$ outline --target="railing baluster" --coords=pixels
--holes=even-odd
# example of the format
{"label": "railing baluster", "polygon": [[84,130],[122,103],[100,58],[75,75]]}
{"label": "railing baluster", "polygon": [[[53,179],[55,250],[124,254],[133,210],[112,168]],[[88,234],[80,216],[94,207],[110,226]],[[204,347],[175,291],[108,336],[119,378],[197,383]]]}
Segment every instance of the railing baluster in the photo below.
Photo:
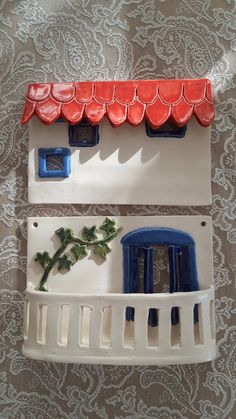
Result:
{"label": "railing baluster", "polygon": [[111,350],[112,352],[116,352],[120,350],[123,350],[124,346],[124,338],[125,316],[125,306],[123,305],[124,306],[113,305],[112,308],[111,330]]}
{"label": "railing baluster", "polygon": [[70,308],[69,328],[68,333],[68,346],[73,350],[78,350],[79,340],[80,317],[81,314],[79,305],[74,304],[72,305],[71,303]]}
{"label": "railing baluster", "polygon": [[98,304],[93,306],[90,315],[89,341],[89,345],[92,351],[95,350],[100,349],[101,345],[102,324],[102,308],[100,304]]}
{"label": "railing baluster", "polygon": [[186,348],[191,347],[194,345],[194,331],[193,310],[193,306],[182,306],[180,309],[180,324],[181,342],[181,346]]}
{"label": "railing baluster", "polygon": [[158,332],[158,347],[163,351],[168,349],[169,351],[171,340],[171,309],[168,305],[167,307],[162,306],[159,310]]}
{"label": "railing baluster", "polygon": [[28,333],[29,317],[29,302],[26,298],[25,300],[24,303],[24,310],[23,327],[23,333],[24,339],[27,339],[28,337]]}
{"label": "railing baluster", "polygon": [[53,304],[49,305],[48,306],[47,314],[46,331],[46,345],[49,346],[57,346],[58,344],[59,320],[59,309],[60,305],[59,304],[54,302]]}
{"label": "railing baluster", "polygon": [[28,344],[31,346],[35,347],[37,344],[37,340],[38,320],[38,304],[33,298],[30,302],[29,313],[29,318],[28,337]]}
{"label": "railing baluster", "polygon": [[212,338],[210,322],[210,304],[209,300],[206,300],[202,302],[201,313],[202,318],[201,321],[202,323],[203,343],[206,345],[212,344]]}
{"label": "railing baluster", "polygon": [[149,312],[148,308],[140,306],[135,306],[135,320],[134,324],[135,332],[135,349],[142,351],[146,349],[147,347],[147,336],[148,316],[148,312]]}

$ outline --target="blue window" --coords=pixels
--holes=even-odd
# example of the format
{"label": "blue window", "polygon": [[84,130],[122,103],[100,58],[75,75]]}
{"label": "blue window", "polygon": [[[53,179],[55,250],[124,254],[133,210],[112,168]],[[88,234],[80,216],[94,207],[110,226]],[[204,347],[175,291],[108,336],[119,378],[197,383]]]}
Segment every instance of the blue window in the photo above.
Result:
{"label": "blue window", "polygon": [[74,125],[69,125],[69,142],[70,146],[79,147],[92,147],[96,146],[99,142],[99,125],[94,125],[96,126],[91,125],[87,120],[81,120],[83,121],[78,124]]}
{"label": "blue window", "polygon": [[148,123],[149,122],[145,121],[147,135],[152,138],[156,137],[173,138],[181,138],[185,137],[187,127],[186,125],[182,127],[177,126],[174,122],[169,119],[162,125],[162,126],[157,129],[153,129]]}
{"label": "blue window", "polygon": [[[140,292],[140,283],[139,260],[140,256],[144,256],[143,274],[143,287],[144,293],[153,293],[153,254],[155,245],[168,247],[169,269],[169,279],[170,283],[169,288],[169,293],[179,292],[198,291],[199,287],[197,275],[195,247],[195,243],[192,237],[187,233],[177,230],[169,228],[143,228],[135,230],[125,235],[121,241],[123,247],[124,293],[136,293]],[[155,326],[158,324],[157,313],[157,309],[149,309],[148,325]],[[172,308],[171,319],[173,325],[177,324],[179,320],[179,316],[178,307]],[[134,320],[134,308],[128,307],[126,311],[126,320]],[[198,314],[197,305],[194,308],[194,322],[198,321]]]}
{"label": "blue window", "polygon": [[70,160],[71,154],[69,148],[39,148],[38,152],[39,160],[39,177],[47,178],[52,177],[59,177],[64,178],[69,176],[71,172],[71,164]]}

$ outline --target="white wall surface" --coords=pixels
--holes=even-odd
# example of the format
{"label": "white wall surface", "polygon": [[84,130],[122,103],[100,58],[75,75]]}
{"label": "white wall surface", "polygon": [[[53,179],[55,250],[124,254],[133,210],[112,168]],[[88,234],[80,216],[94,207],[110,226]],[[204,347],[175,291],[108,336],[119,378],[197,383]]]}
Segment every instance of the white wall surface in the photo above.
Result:
{"label": "white wall surface", "polygon": [[186,135],[184,139],[168,138],[149,138],[146,134],[144,123],[134,129],[127,123],[116,129],[112,128],[108,121],[104,120],[100,127],[100,142],[97,146],[90,148],[81,148],[71,147],[71,176],[63,179],[55,178],[47,179],[38,177],[38,147],[69,147],[67,123],[56,123],[51,126],[45,126],[35,117],[30,122],[29,165],[29,202],[34,203],[82,203],[127,204],[192,205],[205,205],[211,203],[211,187],[210,178],[211,174],[210,151],[210,128],[202,128],[193,117],[189,122]]}

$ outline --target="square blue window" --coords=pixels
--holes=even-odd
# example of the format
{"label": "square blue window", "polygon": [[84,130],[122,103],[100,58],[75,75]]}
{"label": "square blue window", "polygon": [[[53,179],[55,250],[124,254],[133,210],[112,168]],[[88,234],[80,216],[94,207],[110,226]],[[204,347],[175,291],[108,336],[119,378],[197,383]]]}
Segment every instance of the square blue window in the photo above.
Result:
{"label": "square blue window", "polygon": [[146,131],[147,135],[152,138],[156,137],[169,138],[184,138],[186,133],[187,126],[186,125],[182,127],[177,126],[174,122],[169,119],[162,125],[162,126],[157,129],[154,129],[149,125],[147,121],[145,121]]}
{"label": "square blue window", "polygon": [[57,177],[64,178],[69,176],[71,172],[71,151],[67,148],[39,148],[38,152],[39,160],[39,177],[48,178],[53,177]]}
{"label": "square blue window", "polygon": [[79,124],[73,125],[69,125],[69,142],[70,146],[79,147],[92,147],[96,146],[99,142],[99,125],[94,125],[96,126],[91,125],[87,120],[82,120]]}

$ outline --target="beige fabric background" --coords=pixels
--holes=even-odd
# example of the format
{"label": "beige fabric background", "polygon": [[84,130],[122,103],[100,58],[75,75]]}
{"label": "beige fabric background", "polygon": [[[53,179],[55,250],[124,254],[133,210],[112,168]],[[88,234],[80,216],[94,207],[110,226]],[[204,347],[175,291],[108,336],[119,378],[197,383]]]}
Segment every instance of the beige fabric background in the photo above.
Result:
{"label": "beige fabric background", "polygon": [[[1,215],[0,262],[1,266],[0,321],[1,326],[0,347],[0,418],[54,419],[59,418],[99,418],[146,419],[150,418],[179,419],[193,418],[210,419],[235,418],[236,365],[235,350],[236,343],[235,308],[235,272],[236,212],[235,189],[236,174],[235,151],[235,126],[236,100],[235,96],[236,4],[234,0],[69,0],[0,0],[0,7],[0,184],[0,209]],[[36,215],[77,215],[81,214],[144,215],[169,214],[211,214],[214,222],[214,254],[218,356],[214,362],[197,365],[162,367],[112,367],[57,364],[31,361],[21,356],[23,291],[25,286],[26,252],[26,217]],[[212,171],[213,205],[205,208],[168,208],[149,206],[100,206],[96,205],[50,206],[44,205],[30,206],[27,201],[27,129],[19,125],[27,83],[35,81],[106,79],[198,77],[208,76],[214,82],[216,117],[212,132]]]}

